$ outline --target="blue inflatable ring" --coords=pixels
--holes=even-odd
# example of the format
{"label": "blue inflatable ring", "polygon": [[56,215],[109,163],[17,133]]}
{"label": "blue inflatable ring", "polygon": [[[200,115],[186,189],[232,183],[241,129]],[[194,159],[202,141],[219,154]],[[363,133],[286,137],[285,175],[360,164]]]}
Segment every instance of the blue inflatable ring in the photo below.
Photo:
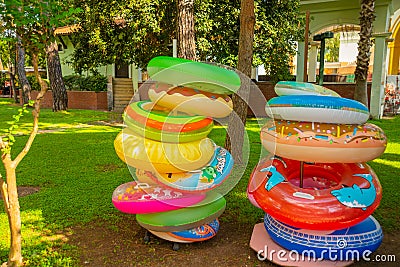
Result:
{"label": "blue inflatable ring", "polygon": [[296,228],[280,222],[271,217],[269,214],[265,214],[264,221],[264,225],[271,238],[278,244],[287,250],[296,251],[300,254],[306,254],[318,259],[339,260],[357,260],[362,258],[364,252],[368,251],[373,252],[380,246],[383,238],[382,230],[378,222],[371,216],[359,223],[353,226],[344,229],[331,231],[319,231]]}

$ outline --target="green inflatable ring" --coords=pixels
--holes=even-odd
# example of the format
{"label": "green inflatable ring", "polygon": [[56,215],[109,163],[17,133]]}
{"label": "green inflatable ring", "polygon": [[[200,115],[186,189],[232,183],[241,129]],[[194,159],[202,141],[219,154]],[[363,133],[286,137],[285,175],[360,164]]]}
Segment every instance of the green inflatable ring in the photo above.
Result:
{"label": "green inflatable ring", "polygon": [[184,230],[197,227],[218,218],[224,211],[226,206],[226,200],[220,194],[209,192],[204,200],[192,206],[176,210],[158,213],[138,214],[136,216],[137,222],[144,228],[149,230],[165,232],[171,232]]}
{"label": "green inflatable ring", "polygon": [[171,111],[163,110],[157,110],[150,106],[154,106],[154,103],[150,101],[140,101],[129,104],[129,107],[137,114],[147,118],[153,120],[157,121],[161,123],[181,124],[194,123],[205,119],[207,117],[199,115],[191,116],[184,114],[180,113],[176,115]]}
{"label": "green inflatable ring", "polygon": [[213,128],[213,120],[202,116],[174,115],[169,113],[168,111],[148,109],[152,107],[154,103],[147,101],[138,101],[130,104],[125,110],[123,117],[125,123],[128,128],[137,134],[143,137],[158,141],[170,143],[182,143],[194,141],[206,138]]}
{"label": "green inflatable ring", "polygon": [[171,143],[183,143],[190,142],[206,138],[213,128],[213,124],[211,124],[205,128],[196,131],[186,132],[168,132],[149,127],[145,127],[141,124],[131,119],[125,119],[125,123],[129,129],[141,136],[145,138],[151,139],[157,141]]}
{"label": "green inflatable ring", "polygon": [[234,71],[214,65],[184,59],[165,56],[159,56],[152,59],[148,64],[147,68],[150,78],[157,81],[175,85],[181,85],[192,88],[208,92],[220,94],[231,94],[236,92],[239,88],[241,83],[239,75]]}

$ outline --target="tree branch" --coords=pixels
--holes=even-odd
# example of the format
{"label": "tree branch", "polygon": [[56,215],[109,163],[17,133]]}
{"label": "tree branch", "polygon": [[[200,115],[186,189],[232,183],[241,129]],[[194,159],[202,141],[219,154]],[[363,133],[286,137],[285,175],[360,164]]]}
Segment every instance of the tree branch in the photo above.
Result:
{"label": "tree branch", "polygon": [[38,95],[35,101],[34,105],[34,109],[32,112],[34,119],[33,124],[33,128],[27,141],[24,148],[13,161],[12,164],[13,164],[13,168],[16,168],[21,161],[29,151],[38,131],[38,127],[40,110],[40,103],[45,94],[47,90],[47,85],[40,76],[39,72],[38,71],[38,61],[37,54],[33,54],[32,57],[33,64],[34,70],[35,75],[41,86],[41,90]]}

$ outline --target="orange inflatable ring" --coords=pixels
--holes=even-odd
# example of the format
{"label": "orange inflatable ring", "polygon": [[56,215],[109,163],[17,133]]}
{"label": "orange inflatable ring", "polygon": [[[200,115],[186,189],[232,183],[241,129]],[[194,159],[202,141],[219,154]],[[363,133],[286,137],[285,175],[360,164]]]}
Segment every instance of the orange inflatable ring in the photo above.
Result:
{"label": "orange inflatable ring", "polygon": [[270,120],[265,124],[261,130],[261,140],[264,147],[270,152],[279,156],[301,161],[316,162],[336,162],[341,163],[364,162],[375,159],[383,153],[386,147],[387,141],[385,134],[379,127],[368,123],[361,125],[351,125],[320,123],[276,120]]}
{"label": "orange inflatable ring", "polygon": [[149,89],[148,93],[150,100],[159,105],[174,110],[193,115],[200,115],[217,118],[222,118],[227,116],[232,112],[233,106],[232,100],[229,96],[202,91],[195,89],[181,86],[175,87],[172,85],[161,83],[154,83]]}
{"label": "orange inflatable ring", "polygon": [[212,158],[214,154],[214,147],[215,145],[211,139],[206,138],[190,142],[182,143],[164,143],[141,137],[142,136],[137,135],[128,128],[124,128],[117,136],[114,141],[114,147],[119,158],[134,168],[163,173],[175,173],[191,171],[199,169],[206,165]]}
{"label": "orange inflatable ring", "polygon": [[123,116],[125,124],[133,131],[140,136],[158,141],[178,143],[179,142],[189,142],[205,138],[209,134],[213,127],[213,119],[202,116],[191,116],[166,109],[148,101],[141,101],[137,102],[134,102],[127,106],[124,112]]}
{"label": "orange inflatable ring", "polygon": [[366,219],[379,205],[382,195],[382,189],[379,181],[372,169],[366,163],[305,163],[303,171],[303,187],[299,187],[300,167],[301,162],[269,155],[258,164],[251,175],[248,191],[262,209],[276,219],[293,227],[316,230],[335,230],[350,227]]}

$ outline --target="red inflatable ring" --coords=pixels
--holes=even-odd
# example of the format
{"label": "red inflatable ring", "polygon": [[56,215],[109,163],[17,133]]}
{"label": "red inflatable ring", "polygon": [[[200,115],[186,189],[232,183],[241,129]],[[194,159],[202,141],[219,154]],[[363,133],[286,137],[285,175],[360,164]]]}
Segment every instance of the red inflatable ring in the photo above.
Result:
{"label": "red inflatable ring", "polygon": [[350,227],[366,219],[379,205],[382,195],[381,185],[376,175],[366,163],[304,163],[303,174],[303,187],[299,187],[300,167],[302,162],[270,155],[259,163],[253,171],[250,179],[248,191],[254,198],[257,203],[264,211],[280,221],[294,227],[316,230],[335,230]]}

